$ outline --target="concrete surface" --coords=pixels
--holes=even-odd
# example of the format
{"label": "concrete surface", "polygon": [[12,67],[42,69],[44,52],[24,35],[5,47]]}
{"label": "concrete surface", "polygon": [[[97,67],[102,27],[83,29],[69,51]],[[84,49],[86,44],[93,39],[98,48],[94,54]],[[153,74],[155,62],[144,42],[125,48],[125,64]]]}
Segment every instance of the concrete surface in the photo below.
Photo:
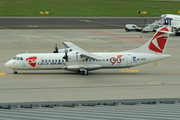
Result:
{"label": "concrete surface", "polygon": [[145,18],[147,24],[150,24],[154,22],[154,20],[159,20],[160,17],[0,17],[0,29],[6,29],[4,28],[15,29],[121,29],[125,27],[125,24],[135,24],[141,27],[144,27]]}
{"label": "concrete surface", "polygon": [[180,84],[180,66],[179,57],[180,46],[179,42],[180,37],[178,36],[171,35],[165,53],[173,56],[168,59],[139,66],[129,69],[134,71],[135,72],[121,71],[122,70],[129,70],[127,69],[116,69],[98,70],[90,72],[88,76],[85,76],[71,72],[62,70],[46,71],[20,71],[15,75],[12,70],[5,67],[4,63],[19,53],[24,53],[28,51],[30,53],[36,52],[37,53],[53,52],[55,43],[57,42],[59,48],[63,48],[62,41],[71,41],[83,49],[90,52],[101,51],[122,51],[139,47],[152,37],[154,33],[150,32],[147,34],[142,34],[142,38],[140,39],[141,33],[137,32],[125,32],[124,29],[52,29],[32,29],[28,30],[24,29],[0,29],[0,97],[0,103],[9,102],[27,102],[50,101],[59,101],[92,100],[133,99],[156,98],[179,98]]}

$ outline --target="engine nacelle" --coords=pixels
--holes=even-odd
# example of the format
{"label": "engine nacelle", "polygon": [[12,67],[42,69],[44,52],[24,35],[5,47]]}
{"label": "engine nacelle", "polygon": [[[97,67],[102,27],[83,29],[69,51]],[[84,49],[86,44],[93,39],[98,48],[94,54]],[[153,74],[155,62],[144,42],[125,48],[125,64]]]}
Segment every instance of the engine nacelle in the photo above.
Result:
{"label": "engine nacelle", "polygon": [[59,49],[58,52],[61,53],[65,53],[65,52],[67,49],[67,53],[68,53],[74,50],[70,48],[66,48],[66,49]]}
{"label": "engine nacelle", "polygon": [[79,56],[81,55],[77,53],[79,52],[75,53],[72,53],[68,54],[68,58],[69,62],[74,62],[72,61],[76,62],[75,61],[85,60],[86,58]]}

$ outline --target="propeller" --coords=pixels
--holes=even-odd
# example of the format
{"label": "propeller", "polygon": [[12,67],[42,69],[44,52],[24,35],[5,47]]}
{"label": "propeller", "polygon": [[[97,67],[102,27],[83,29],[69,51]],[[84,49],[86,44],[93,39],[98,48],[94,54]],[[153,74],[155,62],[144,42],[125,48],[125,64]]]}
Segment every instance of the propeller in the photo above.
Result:
{"label": "propeller", "polygon": [[56,50],[52,52],[54,53],[58,53],[58,51],[57,42],[54,47],[55,49]]}
{"label": "propeller", "polygon": [[68,50],[66,48],[65,50],[65,54],[63,58],[64,59],[65,59],[67,63],[68,61],[68,55],[67,54]]}

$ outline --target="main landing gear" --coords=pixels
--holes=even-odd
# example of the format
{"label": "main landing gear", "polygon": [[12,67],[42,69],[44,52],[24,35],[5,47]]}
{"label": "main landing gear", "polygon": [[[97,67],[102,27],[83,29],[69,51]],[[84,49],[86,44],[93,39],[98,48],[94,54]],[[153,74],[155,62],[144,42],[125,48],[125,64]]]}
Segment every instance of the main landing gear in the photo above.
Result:
{"label": "main landing gear", "polygon": [[84,75],[88,75],[88,70],[84,69],[85,68],[81,68],[79,69],[79,73],[80,73]]}

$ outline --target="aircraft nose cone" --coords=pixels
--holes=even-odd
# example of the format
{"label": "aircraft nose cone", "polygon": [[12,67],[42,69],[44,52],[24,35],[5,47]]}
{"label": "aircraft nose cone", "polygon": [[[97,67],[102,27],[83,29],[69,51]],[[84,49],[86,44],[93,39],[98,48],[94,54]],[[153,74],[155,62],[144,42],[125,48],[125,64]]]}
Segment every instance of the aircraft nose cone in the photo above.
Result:
{"label": "aircraft nose cone", "polygon": [[10,61],[9,61],[5,63],[5,66],[8,68],[11,66]]}

